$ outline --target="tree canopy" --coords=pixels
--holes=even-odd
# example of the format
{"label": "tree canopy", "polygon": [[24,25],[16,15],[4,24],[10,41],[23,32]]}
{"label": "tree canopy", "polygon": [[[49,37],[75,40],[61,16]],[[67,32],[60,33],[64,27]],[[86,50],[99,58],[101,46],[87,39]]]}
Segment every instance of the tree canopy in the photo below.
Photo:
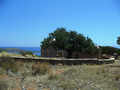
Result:
{"label": "tree canopy", "polygon": [[120,54],[120,49],[110,46],[100,46],[101,52],[103,54],[114,55],[115,53]]}
{"label": "tree canopy", "polygon": [[52,33],[50,33],[48,37],[44,39],[41,43],[41,46],[44,48],[51,46],[53,46],[55,48],[60,49],[64,49],[66,44],[67,44],[66,40],[67,41],[69,35],[68,34],[68,33],[65,28],[58,28]]}
{"label": "tree canopy", "polygon": [[41,47],[44,48],[48,48],[46,47],[52,46],[56,49],[66,50],[67,51],[69,56],[74,52],[77,52],[91,54],[95,54],[97,50],[97,49],[95,45],[92,40],[88,37],[86,37],[82,34],[78,33],[77,32],[72,30],[68,32],[65,28],[57,28],[54,32],[49,34],[47,38],[44,39],[41,43]]}
{"label": "tree canopy", "polygon": [[117,44],[120,45],[120,37],[118,37],[117,40]]}

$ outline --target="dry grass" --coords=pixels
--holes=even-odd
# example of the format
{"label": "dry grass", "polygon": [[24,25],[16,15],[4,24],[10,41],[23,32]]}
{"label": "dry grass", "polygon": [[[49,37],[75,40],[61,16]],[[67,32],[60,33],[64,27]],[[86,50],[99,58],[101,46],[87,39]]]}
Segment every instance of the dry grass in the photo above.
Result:
{"label": "dry grass", "polygon": [[50,66],[49,63],[38,63],[40,62],[37,63],[32,65],[32,67],[33,75],[40,74],[44,75],[45,74],[50,70]]}
{"label": "dry grass", "polygon": [[48,82],[45,83],[46,85],[52,89],[53,88],[63,88],[65,90],[76,90],[74,89],[79,90],[77,89],[84,90],[119,90],[120,88],[118,85],[120,80],[120,74],[119,74],[120,72],[118,67],[117,66],[116,73],[117,74],[112,73],[115,71],[113,67],[112,69],[109,65],[83,65],[79,66],[80,65],[76,66],[66,66],[66,68],[62,68],[62,73],[61,70],[59,74],[56,73],[58,73],[57,69],[56,72],[48,74],[50,75],[48,75],[49,79],[48,77]]}
{"label": "dry grass", "polygon": [[[65,90],[120,90],[120,61],[116,61],[114,64],[94,65],[81,65],[71,66],[63,65],[65,66],[60,65],[52,66],[48,63],[39,63],[15,62],[15,63],[17,67],[22,67],[22,71],[20,68],[18,68],[19,75],[15,74],[15,76],[14,77],[3,75],[0,76],[0,80],[3,80],[8,79],[6,80],[10,82],[10,88],[14,87],[15,88],[9,90],[19,90],[21,84],[25,86],[29,90],[45,90],[43,89],[52,90],[60,90],[58,89]],[[33,72],[37,74],[36,75],[32,75]],[[24,79],[21,83],[22,77],[24,77]],[[1,79],[3,78],[5,78],[5,79]],[[1,69],[0,71],[1,73]]]}
{"label": "dry grass", "polygon": [[10,61],[8,61],[0,62],[1,69],[2,68],[7,71],[10,70],[13,72],[17,72],[18,68],[19,68],[16,63],[12,60]]}
{"label": "dry grass", "polygon": [[9,86],[8,84],[9,83],[3,80],[0,80],[0,90],[7,90]]}

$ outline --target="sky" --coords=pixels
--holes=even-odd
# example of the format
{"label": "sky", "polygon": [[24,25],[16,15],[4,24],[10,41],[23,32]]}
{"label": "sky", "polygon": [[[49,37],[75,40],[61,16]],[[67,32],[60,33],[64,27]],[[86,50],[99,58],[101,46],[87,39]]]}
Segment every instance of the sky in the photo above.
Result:
{"label": "sky", "polygon": [[107,45],[111,46],[120,47],[116,43],[117,37],[120,36],[120,0],[0,0],[0,46],[3,47],[12,47],[16,46],[21,47],[39,47],[41,41],[57,28],[59,27],[63,27],[67,29],[68,31],[73,30],[77,31],[77,32],[89,37],[93,40],[96,45],[102,45],[107,46]]}

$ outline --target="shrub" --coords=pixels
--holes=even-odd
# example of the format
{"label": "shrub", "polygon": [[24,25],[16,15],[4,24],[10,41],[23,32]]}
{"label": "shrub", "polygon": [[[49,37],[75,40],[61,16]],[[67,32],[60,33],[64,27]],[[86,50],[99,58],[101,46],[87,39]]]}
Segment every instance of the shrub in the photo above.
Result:
{"label": "shrub", "polygon": [[0,80],[0,90],[8,90],[9,85],[7,85],[9,84],[5,81]]}
{"label": "shrub", "polygon": [[5,51],[2,51],[0,54],[1,57],[9,57],[11,55]]}
{"label": "shrub", "polygon": [[18,64],[16,64],[14,60],[5,60],[7,61],[2,61],[0,64],[1,67],[8,72],[9,70],[15,73],[16,72],[17,72],[19,67]]}
{"label": "shrub", "polygon": [[22,56],[31,55],[33,56],[33,52],[29,51],[21,51],[19,52]]}
{"label": "shrub", "polygon": [[119,81],[120,79],[120,74],[115,73],[117,74],[115,75],[113,75],[113,79],[116,81]]}
{"label": "shrub", "polygon": [[57,74],[55,73],[57,72],[51,71],[49,73],[48,79],[51,80],[55,80],[59,79],[59,75]]}
{"label": "shrub", "polygon": [[34,75],[39,74],[43,75],[47,73],[50,69],[50,67],[49,63],[35,63],[37,64],[33,64],[32,67],[32,71]]}

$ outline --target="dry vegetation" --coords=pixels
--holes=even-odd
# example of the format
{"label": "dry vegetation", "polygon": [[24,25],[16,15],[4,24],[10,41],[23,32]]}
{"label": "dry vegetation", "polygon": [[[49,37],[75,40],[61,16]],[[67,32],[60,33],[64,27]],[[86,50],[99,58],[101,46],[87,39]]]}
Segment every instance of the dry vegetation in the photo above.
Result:
{"label": "dry vegetation", "polygon": [[0,90],[22,90],[23,87],[27,89],[28,90],[120,90],[120,61],[116,61],[114,64],[96,65],[76,65],[78,66],[54,65],[54,66],[47,63],[37,63],[33,62],[29,63],[25,62],[5,61],[7,62],[1,62],[0,65]]}

